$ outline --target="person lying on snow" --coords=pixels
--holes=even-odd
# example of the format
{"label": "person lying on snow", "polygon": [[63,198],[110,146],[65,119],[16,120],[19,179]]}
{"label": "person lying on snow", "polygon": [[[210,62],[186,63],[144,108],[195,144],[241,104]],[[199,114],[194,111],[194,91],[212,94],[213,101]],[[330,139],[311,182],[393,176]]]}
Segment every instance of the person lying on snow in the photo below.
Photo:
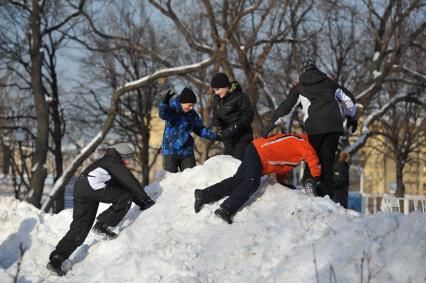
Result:
{"label": "person lying on snow", "polygon": [[62,264],[85,240],[95,220],[99,203],[112,203],[111,206],[97,217],[97,222],[93,227],[93,232],[103,235],[110,239],[116,238],[117,234],[111,231],[108,227],[114,227],[123,219],[133,202],[139,206],[142,211],[154,205],[154,201],[147,195],[138,181],[127,167],[134,155],[135,150],[131,144],[125,143],[119,143],[107,149],[104,156],[87,167],[80,175],[75,184],[73,194],[73,220],[67,233],[58,243],[55,250],[50,254],[47,268],[62,277],[65,273],[62,269]]}
{"label": "person lying on snow", "polygon": [[311,171],[313,178],[305,180],[305,192],[315,196],[315,189],[319,184],[320,176],[321,172],[318,158],[313,148],[309,143],[306,135],[294,134],[280,134],[265,138],[257,138],[249,144],[246,150],[245,156],[235,175],[202,190],[198,189],[194,192],[195,201],[194,206],[196,214],[202,209],[203,205],[217,201],[226,196],[230,196],[219,207],[214,214],[231,225],[233,221],[233,217],[237,212],[258,188],[260,184],[260,180],[263,175],[274,173],[279,173],[283,174],[292,170],[303,161],[306,161]]}

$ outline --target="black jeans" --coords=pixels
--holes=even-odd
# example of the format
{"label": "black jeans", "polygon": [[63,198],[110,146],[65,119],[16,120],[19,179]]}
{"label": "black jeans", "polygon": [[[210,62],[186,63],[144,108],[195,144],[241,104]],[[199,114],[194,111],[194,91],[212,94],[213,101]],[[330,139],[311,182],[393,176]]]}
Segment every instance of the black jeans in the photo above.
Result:
{"label": "black jeans", "polygon": [[59,242],[55,250],[51,253],[50,258],[57,254],[63,260],[67,259],[85,240],[95,220],[99,202],[108,203],[112,203],[112,205],[98,216],[98,221],[109,226],[115,226],[124,218],[132,203],[133,197],[131,193],[119,187],[114,186],[110,186],[105,189],[93,190],[88,183],[87,178],[83,176],[77,180],[74,190],[73,213],[73,220],[67,233]]}
{"label": "black jeans", "polygon": [[230,215],[234,215],[258,188],[260,184],[260,180],[262,176],[262,171],[263,167],[259,156],[254,146],[250,143],[247,147],[244,159],[233,177],[228,178],[207,188],[202,191],[202,197],[206,203],[209,203],[217,201],[226,196],[230,196],[221,204],[221,207],[228,211]]}
{"label": "black jeans", "polygon": [[[334,197],[334,183],[333,179],[334,175],[334,159],[335,155],[338,145],[339,138],[341,134],[338,132],[333,132],[331,133],[320,134],[312,135],[308,135],[309,142],[315,150],[319,159],[321,166],[321,184],[319,189],[317,193],[319,196],[323,196],[328,195],[332,200]],[[304,174],[304,179],[313,178],[307,165]]]}
{"label": "black jeans", "polygon": [[176,155],[163,155],[163,166],[164,170],[165,170],[172,173],[177,173],[180,168],[181,173],[182,172],[186,169],[195,167],[196,163],[195,158],[194,156],[183,157]]}

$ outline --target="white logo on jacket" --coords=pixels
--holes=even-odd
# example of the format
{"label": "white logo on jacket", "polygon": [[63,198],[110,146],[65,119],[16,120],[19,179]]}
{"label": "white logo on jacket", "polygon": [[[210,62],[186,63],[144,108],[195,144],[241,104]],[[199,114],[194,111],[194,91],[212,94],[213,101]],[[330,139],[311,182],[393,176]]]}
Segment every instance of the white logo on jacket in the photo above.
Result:
{"label": "white logo on jacket", "polygon": [[309,113],[308,111],[311,104],[311,102],[308,98],[303,96],[299,94],[298,103],[297,101],[296,105],[300,103],[302,104],[303,118],[303,122],[307,122],[306,121],[309,117]]}
{"label": "white logo on jacket", "polygon": [[111,177],[108,172],[104,169],[100,167],[98,167],[90,172],[87,177],[89,183],[92,188],[92,189],[96,190],[101,189],[106,187],[106,182],[110,180],[112,178]]}

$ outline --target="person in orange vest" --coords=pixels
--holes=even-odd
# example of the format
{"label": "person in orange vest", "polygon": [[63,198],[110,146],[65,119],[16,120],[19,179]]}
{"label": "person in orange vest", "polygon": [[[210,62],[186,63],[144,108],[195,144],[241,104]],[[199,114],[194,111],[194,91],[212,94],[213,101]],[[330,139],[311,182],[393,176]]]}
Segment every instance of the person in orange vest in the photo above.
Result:
{"label": "person in orange vest", "polygon": [[313,178],[305,180],[305,192],[315,195],[315,189],[319,184],[321,171],[318,158],[314,149],[309,143],[306,135],[294,134],[279,134],[266,138],[257,138],[250,143],[246,150],[245,156],[235,175],[202,190],[197,189],[194,193],[195,200],[194,207],[195,212],[198,213],[205,204],[211,203],[217,201],[226,196],[230,196],[220,205],[220,208],[215,211],[215,215],[229,224],[233,223],[233,217],[237,212],[258,188],[260,184],[260,180],[263,175],[274,173],[284,174],[292,170],[303,161],[306,161]]}

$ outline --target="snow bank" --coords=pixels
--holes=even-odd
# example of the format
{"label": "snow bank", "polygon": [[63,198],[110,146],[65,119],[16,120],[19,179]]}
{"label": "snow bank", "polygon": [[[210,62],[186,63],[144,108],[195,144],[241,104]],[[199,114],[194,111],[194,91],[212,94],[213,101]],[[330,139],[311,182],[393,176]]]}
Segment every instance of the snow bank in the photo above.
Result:
{"label": "snow bank", "polygon": [[[64,265],[69,271],[65,277],[57,277],[44,269],[50,253],[67,230],[72,218],[72,210],[67,210],[52,216],[11,198],[0,198],[0,217],[2,226],[0,230],[0,282],[13,282],[20,264],[18,282],[334,282],[329,279],[336,277],[337,282],[367,282],[369,277],[372,282],[424,282],[426,278],[426,216],[416,212],[407,216],[399,214],[378,214],[366,217],[344,209],[326,198],[310,198],[298,191],[292,191],[278,184],[272,178],[264,177],[260,189],[234,219],[234,224],[229,225],[214,217],[213,212],[220,204],[206,205],[198,215],[193,212],[193,191],[210,185],[233,174],[240,162],[228,156],[217,156],[206,161],[204,165],[176,174],[162,172],[146,190],[156,201],[156,206],[142,213],[134,206],[116,229],[120,234],[116,240],[106,241],[91,233],[85,242]],[[25,252],[21,260],[20,246]]]}

